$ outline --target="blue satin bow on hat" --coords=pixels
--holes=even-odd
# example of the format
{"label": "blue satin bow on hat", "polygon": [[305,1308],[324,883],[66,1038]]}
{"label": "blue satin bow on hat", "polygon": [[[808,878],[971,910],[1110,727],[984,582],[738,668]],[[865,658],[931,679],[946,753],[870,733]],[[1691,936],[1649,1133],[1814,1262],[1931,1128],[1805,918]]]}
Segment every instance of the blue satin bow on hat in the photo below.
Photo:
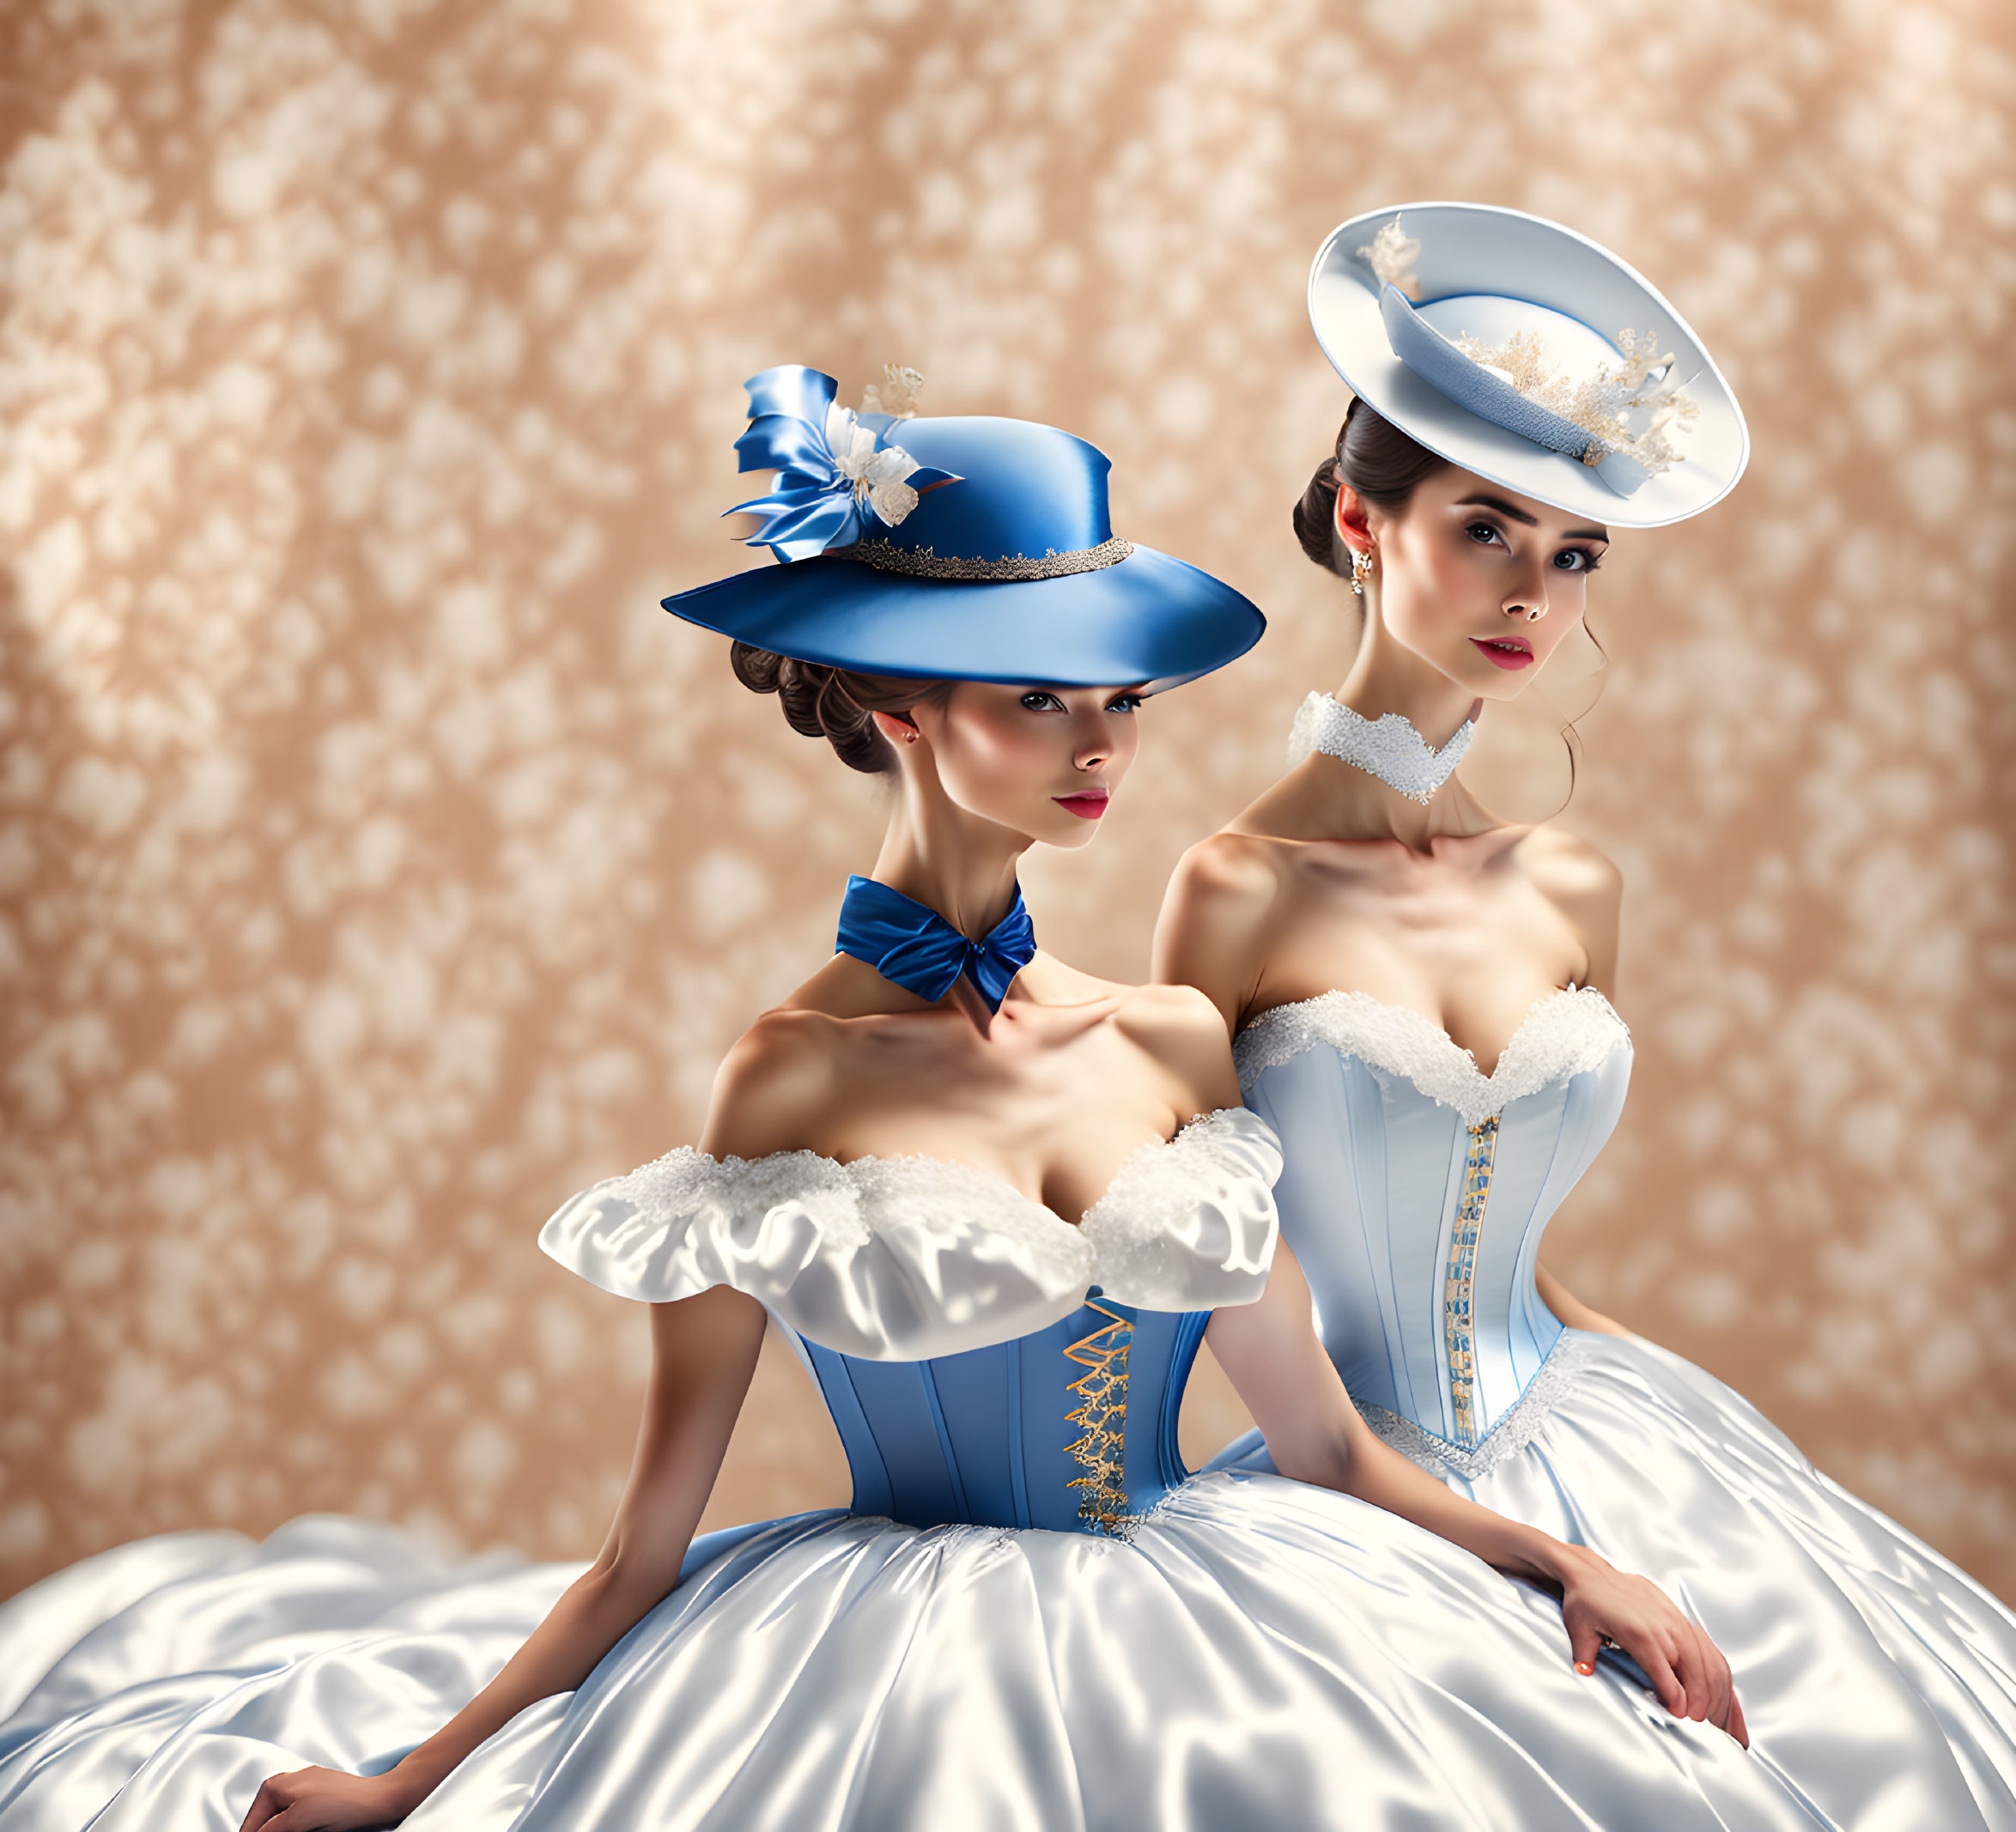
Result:
{"label": "blue satin bow on hat", "polygon": [[736,444],[742,470],[774,470],[773,490],[725,513],[756,514],[763,519],[749,544],[769,547],[777,560],[790,562],[851,545],[863,537],[870,519],[892,527],[905,519],[923,490],[959,480],[954,473],[921,464],[888,436],[899,421],[890,414],[854,412],[838,406],[835,378],[800,365],[785,365],[765,370],[746,382],[750,425]]}
{"label": "blue satin bow on hat", "polygon": [[899,417],[879,409],[851,413],[837,405],[835,378],[799,365],[780,365],[748,379],[749,424],[735,446],[744,471],[771,471],[769,493],[738,506],[758,522],[750,541],[787,564],[750,567],[663,599],[674,615],[755,647],[804,661],[903,678],[1165,689],[1211,670],[1252,646],[1265,626],[1260,610],[1230,586],[1169,555],[1115,536],[1110,519],[1106,456],[1071,433],[1028,421],[992,416]]}
{"label": "blue satin bow on hat", "polygon": [[971,979],[991,1012],[997,1011],[1011,982],[1037,950],[1034,931],[1018,886],[1008,914],[977,942],[964,936],[939,913],[878,882],[853,874],[849,878],[839,921],[836,950],[870,964],[888,979],[933,1004],[942,998],[962,974]]}

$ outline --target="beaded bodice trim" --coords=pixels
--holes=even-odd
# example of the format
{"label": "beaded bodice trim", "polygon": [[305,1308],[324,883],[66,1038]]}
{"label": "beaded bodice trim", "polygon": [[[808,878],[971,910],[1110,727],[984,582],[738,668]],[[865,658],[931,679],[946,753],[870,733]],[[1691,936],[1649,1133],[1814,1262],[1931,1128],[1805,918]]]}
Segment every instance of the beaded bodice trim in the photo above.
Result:
{"label": "beaded bodice trim", "polygon": [[1494,1116],[1469,1127],[1461,1198],[1453,1226],[1443,1292],[1444,1337],[1454,1429],[1457,1442],[1468,1449],[1477,1443],[1474,1398],[1476,1364],[1473,1328],[1473,1303],[1476,1257],[1490,1192],[1498,1123]]}
{"label": "beaded bodice trim", "polygon": [[1589,1360],[1590,1343],[1573,1331],[1564,1332],[1522,1393],[1482,1441],[1470,1446],[1459,1445],[1429,1432],[1412,1420],[1374,1404],[1361,1402],[1357,1407],[1369,1426],[1383,1441],[1430,1473],[1445,1479],[1452,1475],[1473,1482],[1488,1474],[1501,1463],[1525,1448],[1543,1428],[1551,1411]]}
{"label": "beaded bodice trim", "polygon": [[1600,992],[1571,986],[1536,1002],[1507,1043],[1491,1074],[1482,1073],[1472,1052],[1460,1047],[1434,1021],[1411,1009],[1387,1004],[1362,992],[1335,991],[1272,1009],[1250,1022],[1235,1043],[1235,1058],[1242,1085],[1248,1089],[1267,1071],[1318,1047],[1328,1046],[1411,1083],[1430,1098],[1454,1109],[1470,1127],[1500,1113],[1513,1101],[1598,1066],[1630,1041],[1629,1029]]}

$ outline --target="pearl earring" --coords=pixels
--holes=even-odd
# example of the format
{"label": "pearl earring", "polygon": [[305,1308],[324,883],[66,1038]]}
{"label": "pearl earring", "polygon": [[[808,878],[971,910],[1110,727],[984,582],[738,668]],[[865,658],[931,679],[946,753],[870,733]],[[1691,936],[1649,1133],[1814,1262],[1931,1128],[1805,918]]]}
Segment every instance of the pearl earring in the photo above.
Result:
{"label": "pearl earring", "polygon": [[1369,547],[1362,550],[1353,549],[1351,585],[1353,594],[1362,598],[1364,594],[1365,579],[1369,577],[1373,562],[1373,550]]}

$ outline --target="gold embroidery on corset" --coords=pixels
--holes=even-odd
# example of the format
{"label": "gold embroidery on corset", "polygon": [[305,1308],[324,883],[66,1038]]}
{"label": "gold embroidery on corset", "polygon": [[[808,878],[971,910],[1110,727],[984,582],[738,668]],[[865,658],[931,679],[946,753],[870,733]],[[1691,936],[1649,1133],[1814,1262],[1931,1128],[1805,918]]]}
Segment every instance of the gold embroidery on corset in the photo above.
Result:
{"label": "gold embroidery on corset", "polygon": [[1462,1196],[1454,1225],[1444,1283],[1444,1326],[1455,1441],[1468,1449],[1477,1443],[1473,1395],[1475,1373],[1472,1307],[1477,1250],[1491,1183],[1498,1120],[1495,1115],[1469,1128]]}
{"label": "gold embroidery on corset", "polygon": [[1086,1472],[1068,1485],[1081,1489],[1078,1518],[1113,1536],[1126,1538],[1134,1518],[1127,1514],[1124,1468],[1128,1360],[1132,1329],[1132,1319],[1090,1299],[1087,1306],[1109,1321],[1064,1350],[1067,1358],[1090,1370],[1067,1390],[1081,1397],[1082,1405],[1066,1415],[1067,1422],[1082,1426],[1084,1435],[1068,1447],[1069,1453]]}

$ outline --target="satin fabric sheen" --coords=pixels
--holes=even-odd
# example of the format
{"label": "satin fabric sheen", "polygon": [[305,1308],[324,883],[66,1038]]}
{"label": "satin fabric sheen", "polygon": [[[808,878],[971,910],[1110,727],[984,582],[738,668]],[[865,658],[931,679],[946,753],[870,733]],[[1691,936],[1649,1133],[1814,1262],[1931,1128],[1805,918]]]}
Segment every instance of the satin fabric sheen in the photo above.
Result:
{"label": "satin fabric sheen", "polygon": [[832,1160],[803,1150],[749,1162],[683,1149],[569,1198],[542,1229],[539,1246],[557,1262],[608,1292],[644,1302],[673,1302],[718,1284],[750,1295],[804,1338],[857,1359],[917,1362],[1043,1330],[1078,1310],[1091,1284],[1125,1302],[1157,1309],[1213,1308],[1252,1302],[1262,1295],[1278,1233],[1271,1186],[1281,1163],[1272,1131],[1243,1107],[1193,1119],[1174,1139],[1145,1144],[1075,1226],[994,1178],[958,1163],[927,1158]]}
{"label": "satin fabric sheen", "polygon": [[[898,445],[887,435],[899,422],[890,414],[834,414],[837,387],[835,378],[802,366],[788,365],[768,369],[748,379],[750,428],[735,444],[740,471],[774,471],[772,491],[726,513],[758,514],[765,519],[750,543],[771,547],[777,560],[789,563],[815,555],[832,546],[850,544],[884,525],[871,507],[864,519],[854,479],[843,472],[829,440],[835,423],[849,436],[858,426],[873,436],[877,452]],[[901,479],[915,492],[958,480],[943,470],[918,466]]]}
{"label": "satin fabric sheen", "polygon": [[890,980],[933,1003],[944,998],[962,973],[970,979],[991,1012],[997,1011],[1013,980],[1037,951],[1033,926],[1018,886],[1008,913],[980,940],[969,939],[936,911],[877,881],[850,874],[839,920],[835,950],[870,964]]}
{"label": "satin fabric sheen", "polygon": [[[1572,1671],[1555,1606],[1382,1512],[1279,1479],[1215,1476],[1181,1488],[1130,1544],[1080,1534],[954,1526],[920,1530],[841,1513],[802,1516],[731,1535],[610,1655],[580,1692],[534,1705],[483,1746],[405,1823],[417,1832],[941,1832],[947,1827],[1223,1832],[1234,1828],[1782,1828],[1813,1823],[1767,1768],[1704,1726],[1676,1723],[1623,1679]],[[9,1832],[234,1832],[264,1775],[306,1764],[380,1770],[441,1724],[499,1668],[579,1567],[445,1570],[390,1530],[328,1518],[300,1521],[257,1548],[144,1541],[92,1562],[112,1592],[162,1579],[132,1610],[100,1623],[82,1598],[66,1610],[80,1643],[58,1689],[80,1707],[0,1756],[0,1823]],[[33,1590],[12,1607],[32,1615],[53,1607]]]}
{"label": "satin fabric sheen", "polygon": [[[684,619],[778,654],[863,671],[908,677],[1162,689],[1217,669],[1253,646],[1266,627],[1259,609],[1233,587],[1172,556],[1137,543],[1124,557],[1081,571],[1011,579],[920,576],[866,563],[843,545],[779,566],[762,566],[663,598],[663,607]],[[772,519],[762,538],[789,528],[792,551],[862,533],[929,563],[962,561],[1045,562],[1102,548],[1113,537],[1108,490],[1108,460],[1093,446],[1060,429],[1012,419],[977,416],[911,418],[884,428],[922,469],[909,480],[950,476],[956,480],[926,488],[896,525],[864,519],[823,467],[824,434],[808,421],[797,422],[776,454],[787,489],[752,507]],[[791,420],[765,413],[743,437],[762,444]],[[794,384],[803,412],[824,410]],[[883,416],[864,416],[864,426],[883,427]]]}
{"label": "satin fabric sheen", "polygon": [[[1545,1222],[1605,1143],[1622,1107],[1630,1065],[1629,1040],[1594,993],[1566,993],[1539,1008],[1492,1078],[1514,1077],[1498,1106],[1464,1052],[1435,1032],[1451,1062],[1381,1014],[1317,1001],[1240,1046],[1249,1102],[1282,1137],[1287,1164],[1277,1189],[1284,1235],[1311,1282],[1327,1349],[1377,1429],[1462,1494],[1654,1579],[1698,1617],[1732,1661],[1755,1748],[1794,1782],[1832,1828],[2016,1828],[2016,1617],[1955,1567],[1823,1476],[1739,1394],[1680,1358],[1643,1341],[1564,1331],[1540,1300],[1533,1277]],[[1448,1273],[1471,1130],[1497,1104],[1494,1162],[1467,1284],[1476,1439],[1464,1443],[1454,1424]],[[1249,1435],[1212,1460],[1211,1468],[1269,1469],[1264,1446]],[[1533,1043],[1553,1033],[1556,1076]]]}
{"label": "satin fabric sheen", "polygon": [[[678,1586],[616,1647],[576,1694],[532,1706],[472,1755],[407,1823],[425,1832],[939,1832],[943,1827],[1223,1832],[1223,1829],[1612,1827],[1774,1831],[1814,1823],[1782,1775],[1710,1727],[1673,1720],[1624,1675],[1575,1673],[1557,1604],[1390,1514],[1274,1476],[1184,1476],[1174,1425],[1203,1314],[1137,1309],[1097,1294],[1043,1329],[909,1365],[805,1345],[856,1476],[853,1507],[730,1531],[695,1545]],[[221,1534],[143,1542],[57,1575],[0,1614],[18,1697],[0,1733],[0,1823],[10,1832],[235,1828],[262,1776],[311,1763],[377,1773],[441,1724],[501,1666],[578,1567],[442,1566],[392,1530],[331,1519],[298,1523],[257,1549]],[[1108,1193],[1217,1210],[1236,1166],[1261,1203],[1277,1162],[1263,1127],[1243,1113],[1145,1151]],[[1164,1286],[1213,1289],[1225,1279],[1223,1240],[1180,1226],[1155,1264]],[[1004,1216],[1023,1198],[993,1184]]]}

